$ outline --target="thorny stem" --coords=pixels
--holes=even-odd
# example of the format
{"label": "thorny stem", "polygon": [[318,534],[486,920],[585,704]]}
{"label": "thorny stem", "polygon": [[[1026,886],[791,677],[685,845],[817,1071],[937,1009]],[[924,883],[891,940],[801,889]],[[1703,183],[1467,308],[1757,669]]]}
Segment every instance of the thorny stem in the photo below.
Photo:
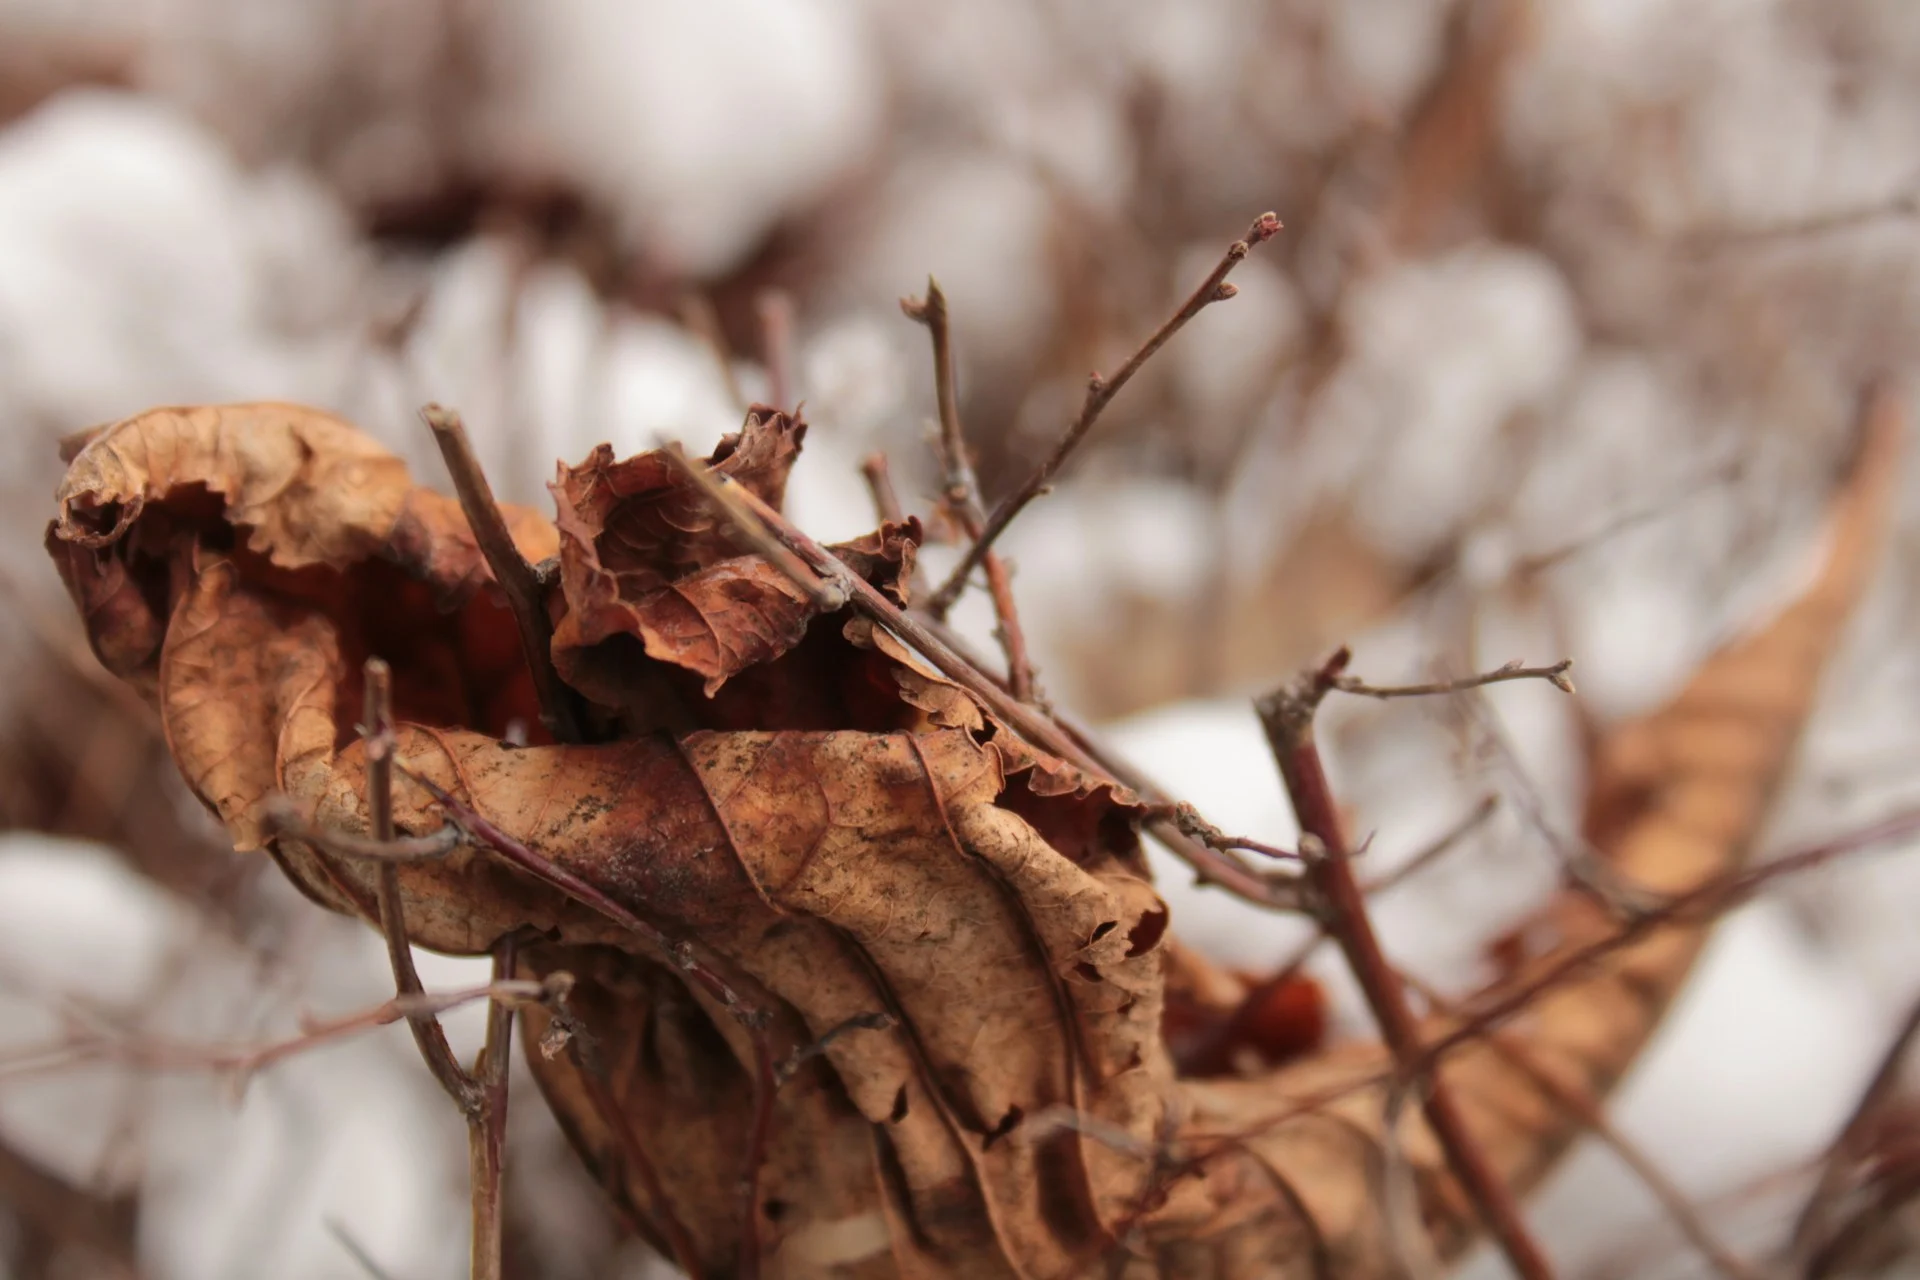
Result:
{"label": "thorny stem", "polygon": [[1545,667],[1527,667],[1514,660],[1492,671],[1443,681],[1395,686],[1375,686],[1348,675],[1335,676],[1332,687],[1340,692],[1383,700],[1397,698],[1452,694],[1503,682],[1531,679],[1543,679],[1569,695],[1576,691],[1568,674],[1573,664],[1570,658]]}
{"label": "thorny stem", "polygon": [[1313,721],[1318,704],[1335,685],[1348,659],[1344,649],[1293,687],[1274,692],[1255,705],[1297,816],[1308,861],[1306,874],[1332,932],[1364,993],[1396,1065],[1403,1086],[1426,1080],[1423,1110],[1451,1168],[1515,1270],[1528,1280],[1545,1280],[1552,1271],[1523,1222],[1511,1191],[1486,1161],[1443,1079],[1421,1067],[1422,1036],[1399,977],[1381,950],[1350,862],[1350,847],[1314,740]]}
{"label": "thorny stem", "polygon": [[771,403],[784,412],[797,411],[795,371],[793,355],[793,304],[791,296],[782,290],[772,289],[760,294],[756,301],[756,312],[760,322]]}
{"label": "thorny stem", "polygon": [[[943,474],[943,504],[970,540],[980,541],[986,517],[959,413],[957,379],[946,298],[935,280],[929,276],[925,299],[903,298],[900,304],[905,315],[928,328],[933,351],[939,420],[938,452]],[[1007,660],[1009,692],[1020,701],[1032,701],[1034,691],[1033,671],[1011,586],[1011,576],[1004,559],[988,548],[980,553],[998,623],[998,636]],[[943,619],[953,600],[942,603],[938,594],[927,603],[928,612],[937,620]]]}
{"label": "thorny stem", "polygon": [[[1129,788],[1134,784],[1108,767],[1049,716],[1010,696],[1009,692],[853,572],[847,566],[744,487],[722,478],[718,485],[812,571],[804,581],[820,580],[844,589],[851,604],[863,614],[918,651],[944,675],[979,698],[991,712],[1029,742],[1096,776],[1110,778]],[[1252,902],[1275,909],[1294,910],[1300,905],[1289,884],[1259,875],[1241,861],[1190,838],[1167,818],[1154,818],[1148,823],[1169,849],[1193,866],[1202,881],[1217,883]]]}
{"label": "thorny stem", "polygon": [[[504,1162],[514,1012],[502,1002],[489,1002],[486,1039],[472,1072],[479,1104],[468,1116],[471,1205],[471,1249],[470,1272],[472,1280],[501,1280],[503,1272]],[[496,984],[511,980],[516,970],[517,942],[511,933],[496,943],[493,953],[493,979]]]}
{"label": "thorny stem", "polygon": [[[364,670],[364,721],[367,799],[372,838],[376,844],[391,844],[395,835],[392,811],[392,779],[395,743],[392,719],[390,667],[380,658],[368,658]],[[398,862],[383,859],[378,866],[377,897],[380,922],[397,990],[401,996],[416,996],[424,991],[412,955],[406,925]],[[430,1014],[408,1016],[408,1024],[421,1056],[434,1078],[467,1116],[471,1117],[480,1103],[478,1087],[457,1061],[438,1021]]]}
{"label": "thorny stem", "polygon": [[1824,1245],[1830,1211],[1863,1147],[1863,1138],[1897,1088],[1909,1050],[1920,1034],[1920,1000],[1916,1000],[1850,1115],[1829,1148],[1817,1183],[1795,1224],[1788,1252],[1796,1272],[1812,1273],[1817,1254]]}
{"label": "thorny stem", "polygon": [[434,434],[474,538],[512,612],[546,726],[558,742],[583,741],[577,696],[558,676],[551,654],[552,624],[538,578],[514,542],[488,482],[476,458],[458,413],[430,403],[420,414]]}
{"label": "thorny stem", "polygon": [[752,1280],[758,1275],[757,1202],[758,1179],[770,1131],[774,1091],[774,1066],[770,1035],[771,1018],[767,1011],[746,1001],[725,977],[700,957],[690,942],[675,938],[631,911],[574,873],[538,855],[431,780],[399,765],[401,773],[430,793],[454,821],[507,862],[631,932],[660,952],[687,980],[718,1002],[748,1035],[753,1057],[754,1110],[741,1188],[750,1210],[741,1226],[741,1277]]}
{"label": "thorny stem", "polygon": [[[1525,1075],[1547,1096],[1602,1141],[1636,1175],[1660,1203],[1681,1232],[1720,1274],[1732,1280],[1756,1280],[1753,1269],[1740,1260],[1703,1220],[1685,1193],[1666,1176],[1655,1161],[1613,1125],[1600,1104],[1587,1092],[1562,1080],[1546,1067],[1526,1042],[1498,1029],[1489,1032],[1486,1042],[1496,1053]],[[1447,1012],[1449,1002],[1412,975],[1402,974],[1403,980],[1417,991],[1435,1012]]]}
{"label": "thorny stem", "polygon": [[1157,351],[1207,305],[1233,297],[1236,291],[1225,279],[1255,246],[1269,240],[1283,228],[1277,216],[1269,211],[1253,223],[1244,239],[1234,242],[1210,274],[1178,310],[1108,378],[1092,375],[1079,413],[1040,466],[1020,487],[998,504],[952,574],[928,602],[928,610],[938,618],[949,609],[996,540],[1029,503],[1046,490],[1066,460],[1080,444],[1114,396]]}

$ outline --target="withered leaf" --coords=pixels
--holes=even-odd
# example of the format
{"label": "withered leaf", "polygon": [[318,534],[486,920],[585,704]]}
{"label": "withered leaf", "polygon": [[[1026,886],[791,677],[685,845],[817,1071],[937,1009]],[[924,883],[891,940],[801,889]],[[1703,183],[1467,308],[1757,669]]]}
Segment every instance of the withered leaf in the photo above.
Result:
{"label": "withered leaf", "polygon": [[[1904,413],[1884,389],[1867,404],[1859,455],[1834,504],[1824,567],[1799,599],[1768,624],[1713,655],[1667,707],[1604,732],[1596,756],[1587,829],[1596,849],[1626,881],[1658,896],[1694,890],[1734,871],[1747,856],[1812,705],[1822,670],[1871,571],[1894,493]],[[1232,1137],[1232,1151],[1218,1163],[1206,1203],[1172,1206],[1158,1216],[1159,1229],[1171,1239],[1209,1238],[1217,1256],[1236,1260],[1191,1275],[1310,1275],[1316,1253],[1343,1277],[1382,1277],[1400,1270],[1367,1170],[1381,1159],[1389,1058],[1377,1044],[1335,1047],[1253,1080],[1190,1081],[1191,1137]],[[1490,1166],[1519,1194],[1536,1185],[1585,1127],[1584,1117],[1560,1104],[1534,1071],[1583,1096],[1602,1097],[1634,1062],[1705,942],[1712,923],[1697,916],[1661,925],[1533,994],[1527,984],[1620,932],[1622,922],[1586,891],[1558,895],[1522,933],[1551,941],[1457,1013],[1433,1019],[1427,1032],[1434,1041],[1458,1031],[1479,1004],[1526,991],[1525,1015],[1504,1044],[1474,1035],[1448,1053],[1439,1068]],[[1449,1256],[1465,1249],[1479,1225],[1418,1109],[1407,1108],[1393,1139],[1414,1171],[1427,1226]],[[1201,1228],[1257,1195],[1269,1196],[1268,1220],[1223,1232]]]}
{"label": "withered leaf", "polygon": [[[637,640],[646,656],[699,674],[707,699],[742,671],[775,661],[799,644],[816,609],[807,592],[764,558],[747,553],[709,509],[706,500],[657,449],[617,463],[603,444],[579,467],[563,468],[553,486],[561,544],[560,585],[564,605],[552,651],[560,675],[600,704],[624,711],[626,727],[688,726],[708,720],[697,711],[673,715],[676,684],[658,671],[629,660],[622,639]],[[742,484],[776,507],[806,428],[800,420],[756,406],[740,434],[727,437],[704,464]],[[833,549],[865,578],[898,595],[911,570],[919,526],[910,522]],[[612,653],[595,651],[612,640]]]}
{"label": "withered leaf", "polygon": [[[48,542],[107,664],[155,701],[182,771],[245,849],[265,845],[300,887],[328,908],[373,917],[373,870],[262,826],[261,799],[283,791],[322,825],[365,833],[364,753],[355,732],[361,660],[378,652],[396,668],[399,828],[423,835],[447,821],[425,779],[545,860],[704,956],[757,1009],[783,1057],[844,1028],[778,1092],[752,1220],[764,1274],[933,1277],[1389,1275],[1395,1265],[1372,1183],[1381,1148],[1385,1057],[1376,1045],[1335,1046],[1255,1077],[1178,1078],[1165,1040],[1168,979],[1195,1009],[1231,1007],[1230,982],[1175,947],[1138,851],[1133,797],[1034,748],[885,632],[850,616],[821,617],[775,570],[737,546],[656,455],[617,462],[604,449],[555,483],[559,527],[513,512],[516,536],[534,557],[558,551],[556,666],[603,711],[609,741],[509,746],[507,728],[534,715],[516,636],[452,501],[412,486],[403,467],[340,422],[285,405],[156,411],[106,429],[76,456]],[[472,954],[518,933],[526,973],[575,973],[575,1051],[528,1057],[548,1102],[604,1188],[640,1230],[708,1275],[741,1265],[741,1188],[755,1085],[749,1029],[683,972],[681,952],[624,929],[553,884],[473,845],[399,873],[405,927],[416,944]],[[1880,423],[1846,496],[1828,572],[1795,610],[1711,662],[1671,709],[1612,736],[1601,754],[1594,839],[1624,874],[1664,892],[1699,883],[1743,854],[1864,566],[1885,501],[1893,427]],[[1618,1078],[1699,948],[1703,924],[1659,928],[1531,1006],[1530,1043],[1548,1069],[1597,1090]],[[1442,1067],[1491,1160],[1517,1186],[1534,1182],[1579,1127],[1504,1058],[1468,1044]],[[804,428],[758,410],[712,463],[777,503]],[[1472,1214],[1420,1119],[1410,1113],[1395,1136],[1447,1249],[1467,1240]],[[865,577],[898,592],[919,530],[894,527],[839,552]],[[1572,894],[1548,913],[1564,951],[1617,925]],[[1754,751],[1718,752],[1736,720]],[[525,1013],[534,1047],[549,1013]]]}

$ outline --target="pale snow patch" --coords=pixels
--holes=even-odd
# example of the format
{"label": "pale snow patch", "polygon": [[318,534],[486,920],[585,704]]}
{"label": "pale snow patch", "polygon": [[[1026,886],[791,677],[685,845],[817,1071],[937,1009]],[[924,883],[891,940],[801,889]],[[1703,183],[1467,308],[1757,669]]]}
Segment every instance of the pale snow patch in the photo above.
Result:
{"label": "pale snow patch", "polygon": [[929,275],[937,278],[948,298],[956,342],[964,365],[973,360],[988,368],[1012,360],[1043,338],[1054,319],[1055,289],[1048,240],[1055,207],[1044,183],[1022,162],[982,153],[961,153],[934,160],[907,160],[885,185],[868,243],[851,260],[851,278],[866,305],[881,308],[902,294],[920,294]]}
{"label": "pale snow patch", "polygon": [[[1536,253],[1474,245],[1431,261],[1404,264],[1360,286],[1345,320],[1351,352],[1324,396],[1308,445],[1294,467],[1349,497],[1362,528],[1383,550],[1404,561],[1419,562],[1500,490],[1502,434],[1519,414],[1542,407],[1572,365],[1579,341],[1572,296],[1555,267]],[[1232,501],[1255,516],[1271,502],[1260,493],[1272,468],[1252,467]]]}
{"label": "pale snow patch", "polygon": [[39,455],[50,436],[161,404],[274,398],[329,403],[339,391],[353,343],[328,327],[346,312],[358,259],[339,214],[319,190],[285,174],[268,181],[242,172],[220,146],[192,123],[145,98],[86,90],[61,96],[0,135],[0,409],[11,422],[39,427],[10,433],[13,449],[34,451],[23,463],[44,471],[49,461]]}
{"label": "pale snow patch", "polygon": [[879,124],[880,83],[862,32],[846,6],[821,0],[712,0],[695,6],[666,0],[552,0],[540,6],[498,5],[500,51],[509,51],[517,82],[496,109],[505,144],[536,162],[552,156],[588,193],[622,216],[630,240],[665,267],[695,276],[717,273],[735,262],[785,214],[819,197],[871,146]]}

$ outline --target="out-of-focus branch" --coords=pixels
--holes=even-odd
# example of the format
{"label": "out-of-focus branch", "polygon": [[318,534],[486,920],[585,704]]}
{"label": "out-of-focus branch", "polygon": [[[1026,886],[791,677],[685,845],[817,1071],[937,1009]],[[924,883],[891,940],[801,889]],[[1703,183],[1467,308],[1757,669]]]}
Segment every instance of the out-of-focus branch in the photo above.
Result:
{"label": "out-of-focus branch", "polygon": [[1896,1091],[1912,1044],[1920,1037],[1920,1000],[1916,1000],[1838,1135],[1830,1145],[1817,1182],[1794,1226],[1788,1252],[1797,1270],[1810,1270],[1816,1254],[1826,1242],[1831,1212],[1875,1122]]}
{"label": "out-of-focus branch", "polygon": [[744,413],[751,403],[740,383],[734,367],[733,356],[722,328],[719,316],[710,298],[703,293],[689,292],[680,301],[677,309],[683,325],[703,341],[713,359],[729,403]]}
{"label": "out-of-focus branch", "polygon": [[874,452],[862,460],[861,471],[873,501],[877,518],[884,523],[901,523],[906,517],[892,478],[888,458],[884,452]]}
{"label": "out-of-focus branch", "polygon": [[1254,247],[1270,239],[1283,228],[1279,218],[1270,212],[1255,220],[1244,238],[1233,243],[1213,270],[1181,307],[1108,378],[1092,374],[1081,409],[1042,464],[1012,493],[1002,500],[987,518],[984,526],[946,582],[928,600],[928,610],[938,618],[953,605],[971,574],[1013,520],[1050,485],[1064,463],[1085,438],[1109,402],[1162,346],[1209,304],[1231,298],[1237,291],[1226,278]]}
{"label": "out-of-focus branch", "polygon": [[754,304],[760,322],[771,404],[784,412],[793,412],[798,408],[793,343],[793,299],[784,290],[773,289],[761,293]]}
{"label": "out-of-focus branch", "polygon": [[[1746,1264],[1711,1230],[1687,1196],[1650,1157],[1611,1123],[1602,1106],[1589,1094],[1568,1084],[1545,1066],[1525,1041],[1499,1029],[1488,1035],[1486,1043],[1604,1143],[1639,1178],[1702,1257],[1728,1280],[1759,1280],[1754,1269]],[[1438,992],[1408,973],[1401,976],[1435,1011],[1446,1012],[1450,1005]]]}

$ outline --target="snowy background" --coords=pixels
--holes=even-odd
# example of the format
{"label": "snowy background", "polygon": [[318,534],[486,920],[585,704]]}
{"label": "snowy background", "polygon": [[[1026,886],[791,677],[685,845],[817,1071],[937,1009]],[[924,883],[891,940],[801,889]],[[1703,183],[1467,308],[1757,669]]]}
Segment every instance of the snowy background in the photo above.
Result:
{"label": "snowy background", "polygon": [[[685,317],[712,314],[748,396],[767,387],[765,300],[792,300],[794,380],[813,424],[790,508],[822,538],[872,527],[858,460],[884,448],[911,508],[932,494],[926,340],[894,303],[937,275],[954,310],[965,414],[990,493],[1013,485],[1071,416],[1089,368],[1112,369],[1263,209],[1288,225],[1235,274],[1241,296],[1206,312],[1112,406],[1087,454],[1007,538],[1046,690],[1222,826],[1286,844],[1293,829],[1246,699],[1346,639],[1376,681],[1574,656],[1585,710],[1602,722],[1656,704],[1718,640],[1766,611],[1799,579],[1863,382],[1912,373],[1920,341],[1920,7],[1895,0],[561,0],[0,0],[0,660],[0,1276],[359,1277],[436,1280],[465,1274],[463,1130],[396,1029],[287,1061],[237,1093],[214,1072],[117,1065],[73,1047],[136,1040],[257,1043],[388,994],[374,935],[313,909],[259,864],[237,864],[176,785],[149,719],[96,672],[38,546],[63,434],[159,404],[272,397],[342,412],[437,476],[415,409],[429,399],[461,407],[503,496],[540,502],[553,460],[675,436],[703,446],[740,418],[718,359]],[[1764,1259],[1920,984],[1920,858],[1890,851],[1787,885],[1735,915],[1612,1113],[1730,1239]],[[1461,851],[1377,903],[1394,957],[1451,990],[1482,977],[1481,945],[1555,883],[1551,834],[1571,829],[1582,791],[1574,704],[1540,684],[1455,707],[1329,706],[1334,781],[1384,871],[1494,794],[1504,803]],[[1920,801],[1920,468],[1910,467],[1901,527],[1830,681],[1767,845],[1811,842]],[[579,1280],[665,1274],[617,1234],[528,1088],[514,1109],[509,1234],[514,1274]],[[1541,1235],[1570,1275],[1702,1274],[1637,1180],[1597,1147],[1579,1151],[1536,1203]],[[1305,928],[1241,909],[1167,871],[1178,929],[1242,968],[1272,967]],[[1351,987],[1327,953],[1315,961],[1348,1031],[1364,1026]],[[471,965],[423,956],[429,986],[472,983]],[[449,1020],[461,1046],[477,1040],[473,1012]]]}

